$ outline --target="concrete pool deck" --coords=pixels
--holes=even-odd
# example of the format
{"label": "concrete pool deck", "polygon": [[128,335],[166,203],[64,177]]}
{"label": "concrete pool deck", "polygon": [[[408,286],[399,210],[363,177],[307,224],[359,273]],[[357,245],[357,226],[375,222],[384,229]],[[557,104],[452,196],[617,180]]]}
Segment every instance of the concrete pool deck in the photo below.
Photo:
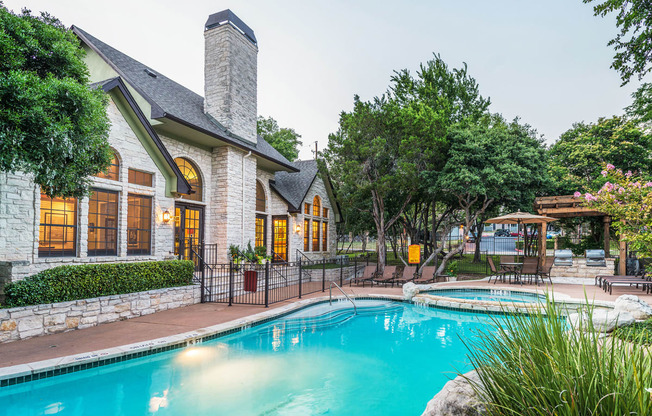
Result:
{"label": "concrete pool deck", "polygon": [[[211,303],[198,304],[117,322],[103,324],[90,328],[32,338],[25,340],[0,344],[0,368],[8,367],[48,360],[128,345],[181,334],[235,321],[268,311],[287,308],[297,303],[298,299],[291,299],[265,308],[261,306],[235,305],[230,307],[225,304]],[[613,301],[622,294],[635,294],[642,300],[652,304],[652,295],[645,295],[643,291],[627,287],[614,287],[613,295],[604,292],[599,288],[592,285],[562,284],[553,284],[553,291],[575,299],[584,300],[585,296],[590,300]],[[471,286],[481,288],[526,289],[544,292],[547,286],[521,285],[502,283],[489,283],[485,280],[467,281],[439,283],[435,287]],[[393,287],[355,287],[344,286],[348,295],[363,296],[375,295],[388,296],[402,296],[402,288]],[[305,296],[303,300],[321,298],[328,293],[320,292]]]}

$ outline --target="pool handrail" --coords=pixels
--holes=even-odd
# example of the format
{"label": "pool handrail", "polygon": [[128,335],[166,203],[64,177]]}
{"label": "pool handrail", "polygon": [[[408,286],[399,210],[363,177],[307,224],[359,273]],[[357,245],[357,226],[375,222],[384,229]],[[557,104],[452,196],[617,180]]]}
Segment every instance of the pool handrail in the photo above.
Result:
{"label": "pool handrail", "polygon": [[354,310],[354,315],[357,315],[357,307],[355,303],[342,289],[337,283],[333,282],[330,283],[329,292],[329,305],[332,305],[332,289],[333,285],[338,288],[343,295],[353,304]]}

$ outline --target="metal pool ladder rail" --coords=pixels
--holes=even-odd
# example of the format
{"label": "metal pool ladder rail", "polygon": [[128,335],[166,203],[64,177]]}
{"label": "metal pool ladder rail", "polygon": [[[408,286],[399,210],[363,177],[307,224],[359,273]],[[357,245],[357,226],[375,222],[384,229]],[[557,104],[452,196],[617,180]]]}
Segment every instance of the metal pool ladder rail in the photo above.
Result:
{"label": "metal pool ladder rail", "polygon": [[357,307],[355,303],[342,289],[337,283],[333,282],[330,283],[329,292],[329,305],[332,305],[332,288],[333,286],[337,287],[342,294],[353,304],[354,310],[354,315],[357,315]]}

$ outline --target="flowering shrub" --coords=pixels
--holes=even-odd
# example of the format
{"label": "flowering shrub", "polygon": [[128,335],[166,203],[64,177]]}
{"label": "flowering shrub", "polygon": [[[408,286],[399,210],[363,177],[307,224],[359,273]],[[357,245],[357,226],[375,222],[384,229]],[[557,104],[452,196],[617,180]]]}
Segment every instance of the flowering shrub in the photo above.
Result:
{"label": "flowering shrub", "polygon": [[608,163],[601,173],[608,180],[596,194],[575,192],[575,197],[580,197],[584,199],[586,205],[598,211],[603,212],[611,216],[613,220],[612,225],[623,239],[629,244],[631,249],[638,252],[640,257],[652,257],[652,182],[640,175],[630,171],[625,172]]}

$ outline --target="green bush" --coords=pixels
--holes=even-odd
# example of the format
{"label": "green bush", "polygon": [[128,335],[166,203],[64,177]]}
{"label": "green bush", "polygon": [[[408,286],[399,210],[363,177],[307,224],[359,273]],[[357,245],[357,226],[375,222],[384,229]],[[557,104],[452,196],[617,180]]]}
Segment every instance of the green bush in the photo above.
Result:
{"label": "green bush", "polygon": [[46,270],[20,281],[10,283],[5,286],[5,302],[4,307],[12,307],[61,302],[95,297],[130,293],[162,288],[187,285],[192,283],[194,264],[190,261],[160,261],[129,263],[115,263],[80,265],[61,266]]}
{"label": "green bush", "polygon": [[646,388],[652,387],[652,357],[648,348],[639,345],[635,346],[613,336],[601,338],[592,325],[592,307],[581,306],[579,312],[588,316],[587,323],[581,323],[576,330],[570,330],[563,315],[562,307],[548,300],[546,305],[547,313],[539,311],[529,315],[515,315],[505,319],[497,320],[490,330],[482,330],[479,337],[469,345],[471,364],[477,369],[481,382],[473,386],[486,404],[489,415],[532,416],[553,415],[560,416],[601,415],[652,415],[652,401]]}
{"label": "green bush", "polygon": [[579,243],[573,243],[569,237],[566,236],[562,237],[558,237],[558,249],[570,249],[574,255],[579,256],[584,256],[587,249],[602,249],[604,244],[600,241],[596,241],[590,236],[585,237],[581,239]]}

